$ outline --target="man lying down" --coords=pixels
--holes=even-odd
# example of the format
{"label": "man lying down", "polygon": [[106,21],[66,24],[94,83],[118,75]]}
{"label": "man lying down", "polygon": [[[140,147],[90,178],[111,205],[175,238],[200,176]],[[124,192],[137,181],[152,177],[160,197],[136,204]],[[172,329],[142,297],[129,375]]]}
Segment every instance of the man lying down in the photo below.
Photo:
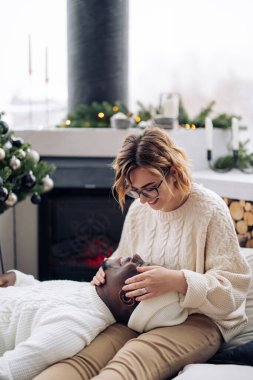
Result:
{"label": "man lying down", "polygon": [[95,287],[89,283],[64,280],[56,280],[40,282],[30,275],[17,271],[10,271],[0,276],[0,380],[30,380],[50,365],[58,361],[74,355],[87,345],[103,330],[117,321],[127,325],[132,329],[140,332],[147,331],[156,327],[173,325],[181,323],[187,318],[187,312],[179,304],[178,293],[170,292],[161,296],[138,303],[135,299],[126,298],[122,288],[126,279],[137,274],[136,267],[144,264],[143,260],[137,254],[131,258],[108,259],[102,264],[106,272],[106,281],[103,286]]}

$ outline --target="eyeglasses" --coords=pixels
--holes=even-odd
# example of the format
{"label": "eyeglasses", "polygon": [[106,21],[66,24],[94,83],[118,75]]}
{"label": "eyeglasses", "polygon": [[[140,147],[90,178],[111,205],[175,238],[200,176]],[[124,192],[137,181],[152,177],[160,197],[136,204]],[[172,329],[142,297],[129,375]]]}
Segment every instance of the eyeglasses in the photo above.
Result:
{"label": "eyeglasses", "polygon": [[142,195],[150,199],[155,199],[159,197],[159,189],[162,183],[166,177],[169,173],[169,170],[167,170],[164,175],[164,178],[160,181],[158,185],[150,187],[151,188],[146,188],[142,190],[131,190],[126,193],[129,197],[137,199],[138,198]]}

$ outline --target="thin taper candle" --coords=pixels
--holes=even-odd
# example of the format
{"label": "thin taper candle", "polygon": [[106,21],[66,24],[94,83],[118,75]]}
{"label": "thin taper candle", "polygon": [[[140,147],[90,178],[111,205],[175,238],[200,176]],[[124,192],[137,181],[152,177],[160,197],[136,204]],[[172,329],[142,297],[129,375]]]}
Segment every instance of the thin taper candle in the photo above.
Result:
{"label": "thin taper candle", "polygon": [[32,75],[32,61],[31,46],[31,36],[29,33],[28,38],[28,74],[31,75]]}
{"label": "thin taper candle", "polygon": [[45,83],[48,83],[49,79],[48,74],[48,47],[46,47],[45,50]]}
{"label": "thin taper candle", "polygon": [[239,150],[239,126],[238,119],[234,117],[232,119],[232,149],[235,150]]}

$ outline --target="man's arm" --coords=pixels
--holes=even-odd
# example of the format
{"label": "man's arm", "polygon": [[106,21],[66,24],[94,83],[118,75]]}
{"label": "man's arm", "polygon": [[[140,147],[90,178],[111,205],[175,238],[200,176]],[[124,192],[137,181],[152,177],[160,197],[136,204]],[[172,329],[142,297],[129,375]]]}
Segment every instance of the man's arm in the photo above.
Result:
{"label": "man's arm", "polygon": [[28,286],[33,285],[39,282],[39,281],[35,279],[32,275],[28,275],[16,270],[11,270],[1,275],[0,276],[0,287],[17,286]]}
{"label": "man's arm", "polygon": [[24,341],[19,343],[13,350],[6,351],[0,359],[0,380],[23,380],[32,379],[50,365],[64,359],[71,357],[87,345],[103,330],[109,325],[108,321],[94,317],[93,313],[87,313],[87,315],[75,308],[65,305],[54,308],[50,308],[41,321],[37,323],[30,337]]}

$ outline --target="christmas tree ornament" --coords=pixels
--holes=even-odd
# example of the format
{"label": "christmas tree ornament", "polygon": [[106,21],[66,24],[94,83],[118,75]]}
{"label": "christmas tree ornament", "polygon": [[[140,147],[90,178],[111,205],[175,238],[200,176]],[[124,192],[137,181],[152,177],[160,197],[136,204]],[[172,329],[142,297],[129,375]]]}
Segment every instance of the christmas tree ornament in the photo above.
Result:
{"label": "christmas tree ornament", "polygon": [[27,150],[27,155],[31,157],[32,157],[36,164],[37,163],[38,163],[40,159],[40,156],[38,152],[34,150],[30,149]]}
{"label": "christmas tree ornament", "polygon": [[7,151],[8,150],[12,148],[12,145],[10,141],[9,140],[4,144],[3,149],[4,147]]}
{"label": "christmas tree ornament", "polygon": [[5,150],[2,148],[0,148],[0,161],[4,160],[4,159],[6,155]]}
{"label": "christmas tree ornament", "polygon": [[54,183],[52,179],[48,176],[50,175],[46,175],[42,180],[43,188],[45,192],[49,191],[54,187]]}
{"label": "christmas tree ornament", "polygon": [[18,137],[13,137],[12,135],[11,140],[12,145],[18,148],[19,148],[24,144],[24,140],[23,139]]}
{"label": "christmas tree ornament", "polygon": [[39,204],[41,201],[41,197],[38,193],[34,193],[31,197],[31,202],[34,204]]}
{"label": "christmas tree ornament", "polygon": [[15,156],[12,156],[9,162],[10,167],[14,170],[16,170],[20,168],[21,164],[20,160]]}
{"label": "christmas tree ornament", "polygon": [[16,154],[17,158],[21,160],[25,158],[26,157],[26,153],[23,149],[19,149],[19,150]]}
{"label": "christmas tree ornament", "polygon": [[4,187],[0,187],[0,205],[4,203],[8,196],[8,190]]}
{"label": "christmas tree ornament", "polygon": [[8,132],[9,128],[7,123],[2,120],[0,120],[0,125],[1,131],[0,131],[2,134],[6,134]]}
{"label": "christmas tree ornament", "polygon": [[8,181],[12,186],[13,184],[12,188],[13,188],[14,184],[15,186],[18,179],[17,176],[14,175],[14,173],[12,174],[8,177]]}
{"label": "christmas tree ornament", "polygon": [[30,171],[29,172],[25,174],[22,178],[21,183],[22,181],[22,186],[28,189],[31,189],[34,185],[35,187],[36,182],[36,178],[33,173],[34,172]]}
{"label": "christmas tree ornament", "polygon": [[5,203],[7,206],[12,207],[17,203],[18,199],[15,193],[12,192],[11,191],[5,201]]}

